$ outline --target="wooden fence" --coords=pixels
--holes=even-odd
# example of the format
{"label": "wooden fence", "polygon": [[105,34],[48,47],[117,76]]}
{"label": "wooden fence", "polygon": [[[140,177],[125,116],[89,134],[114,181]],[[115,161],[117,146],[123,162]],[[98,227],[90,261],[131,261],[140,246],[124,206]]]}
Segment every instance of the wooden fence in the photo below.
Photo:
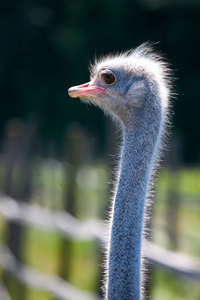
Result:
{"label": "wooden fence", "polygon": [[[66,273],[67,263],[70,263],[70,252],[69,241],[95,241],[100,248],[102,243],[104,243],[106,238],[106,228],[104,222],[96,219],[84,221],[81,221],[76,218],[76,176],[81,164],[82,157],[90,159],[92,155],[88,140],[83,141],[83,133],[76,126],[69,131],[66,139],[67,149],[67,158],[63,161],[71,161],[70,177],[70,181],[67,187],[63,192],[63,203],[62,210],[56,212],[38,205],[31,204],[33,186],[32,182],[33,166],[33,161],[36,155],[37,135],[37,126],[31,121],[26,124],[22,124],[17,120],[13,120],[7,127],[5,131],[5,136],[0,156],[0,163],[4,162],[3,168],[5,172],[4,180],[0,183],[2,192],[0,196],[0,217],[5,220],[6,226],[6,236],[0,246],[0,266],[1,270],[0,297],[1,300],[11,300],[9,285],[10,278],[15,278],[17,282],[17,289],[19,294],[15,296],[14,300],[22,300],[26,299],[26,291],[24,287],[32,287],[49,293],[53,299],[60,300],[96,300],[100,298],[98,294],[82,291],[65,280],[67,278]],[[51,275],[43,273],[24,263],[21,252],[21,247],[24,241],[24,231],[27,226],[32,226],[36,227],[41,231],[57,232],[63,237],[62,242],[61,264],[59,272],[59,275]],[[200,261],[184,254],[164,249],[152,243],[146,242],[145,247],[145,256],[152,264],[164,268],[166,271],[175,272],[177,276],[186,276],[194,280],[200,280]],[[173,234],[171,234],[172,244],[175,244]],[[17,176],[16,180],[19,184],[15,184],[16,169],[17,169]],[[171,201],[168,207],[172,208]],[[114,151],[108,149],[109,153]],[[171,211],[167,214],[171,216]],[[177,226],[173,224],[173,229]]]}
{"label": "wooden fence", "polygon": [[[0,213],[6,220],[22,224],[25,226],[29,225],[38,227],[40,230],[49,231],[57,231],[65,238],[82,241],[96,240],[101,242],[105,242],[105,233],[106,229],[103,221],[99,220],[79,221],[67,212],[53,212],[47,209],[38,206],[17,201],[9,197],[1,195],[0,200]],[[19,262],[6,244],[2,244],[0,250],[0,264],[3,270],[15,277],[24,284],[32,287],[46,291],[57,299],[68,300],[74,300],[78,299],[83,300],[96,300],[100,298],[96,295],[91,293],[83,292],[57,276],[53,275],[47,275]],[[154,264],[164,267],[166,270],[175,272],[178,276],[187,276],[193,279],[200,280],[200,261],[194,258],[181,253],[170,251],[148,242],[145,246],[145,256]],[[0,287],[1,294],[7,295],[4,300],[9,299],[8,292]]]}

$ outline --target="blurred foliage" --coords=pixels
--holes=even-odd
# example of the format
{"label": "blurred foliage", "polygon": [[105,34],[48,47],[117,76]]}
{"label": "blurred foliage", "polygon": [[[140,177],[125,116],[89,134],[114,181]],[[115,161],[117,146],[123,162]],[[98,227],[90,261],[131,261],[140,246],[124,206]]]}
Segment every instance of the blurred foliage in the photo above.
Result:
{"label": "blurred foliage", "polygon": [[93,108],[88,109],[78,101],[69,99],[67,95],[67,89],[71,86],[87,81],[89,77],[87,65],[94,56],[115,51],[120,51],[132,48],[147,40],[162,42],[156,47],[166,54],[174,70],[174,76],[179,79],[175,82],[178,99],[174,103],[175,114],[174,122],[177,132],[183,136],[184,146],[184,160],[188,162],[194,162],[199,158],[200,138],[199,98],[200,66],[200,59],[198,43],[200,33],[199,29],[200,21],[200,1],[165,1],[157,0],[125,1],[115,0],[110,1],[96,0],[28,0],[0,0],[0,88],[1,103],[0,118],[0,131],[4,127],[7,120],[13,117],[26,118],[30,115],[36,116],[40,123],[40,133],[46,140],[55,139],[58,143],[63,140],[66,128],[71,121],[80,121],[83,125],[92,129],[94,133],[104,142],[105,125],[100,110]]}

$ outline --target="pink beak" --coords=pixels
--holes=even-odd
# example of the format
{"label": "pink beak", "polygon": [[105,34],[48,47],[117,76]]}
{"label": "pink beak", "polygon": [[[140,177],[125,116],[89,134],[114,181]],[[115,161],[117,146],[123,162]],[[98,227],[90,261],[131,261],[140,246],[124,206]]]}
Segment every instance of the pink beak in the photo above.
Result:
{"label": "pink beak", "polygon": [[70,97],[75,98],[83,96],[89,96],[93,95],[97,93],[106,93],[106,89],[101,87],[95,86],[94,86],[89,82],[82,85],[71,87],[68,91]]}

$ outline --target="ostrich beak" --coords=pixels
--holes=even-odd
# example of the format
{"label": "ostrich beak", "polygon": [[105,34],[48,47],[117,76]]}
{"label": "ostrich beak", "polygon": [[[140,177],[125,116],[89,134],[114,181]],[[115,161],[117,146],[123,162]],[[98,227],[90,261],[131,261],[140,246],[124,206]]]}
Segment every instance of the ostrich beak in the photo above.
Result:
{"label": "ostrich beak", "polygon": [[82,85],[76,86],[69,88],[68,93],[70,97],[75,98],[80,97],[84,97],[91,96],[97,93],[106,93],[106,89],[104,88],[92,85],[91,81]]}

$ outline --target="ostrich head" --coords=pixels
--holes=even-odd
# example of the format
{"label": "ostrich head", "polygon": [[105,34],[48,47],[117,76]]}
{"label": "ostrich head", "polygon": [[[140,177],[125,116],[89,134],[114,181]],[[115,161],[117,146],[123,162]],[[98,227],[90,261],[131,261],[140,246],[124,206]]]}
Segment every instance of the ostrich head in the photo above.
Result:
{"label": "ostrich head", "polygon": [[98,61],[91,68],[91,81],[82,85],[71,87],[68,91],[70,96],[74,98],[79,97],[83,100],[88,101],[100,107],[105,111],[123,121],[136,109],[144,107],[148,101],[148,99],[153,100],[149,95],[153,94],[155,102],[159,103],[164,109],[167,105],[167,103],[163,103],[161,104],[157,98],[167,101],[168,97],[168,88],[163,83],[167,73],[167,69],[157,54],[152,53],[152,49],[145,44],[144,44],[133,51],[131,51],[114,56],[109,56]]}

